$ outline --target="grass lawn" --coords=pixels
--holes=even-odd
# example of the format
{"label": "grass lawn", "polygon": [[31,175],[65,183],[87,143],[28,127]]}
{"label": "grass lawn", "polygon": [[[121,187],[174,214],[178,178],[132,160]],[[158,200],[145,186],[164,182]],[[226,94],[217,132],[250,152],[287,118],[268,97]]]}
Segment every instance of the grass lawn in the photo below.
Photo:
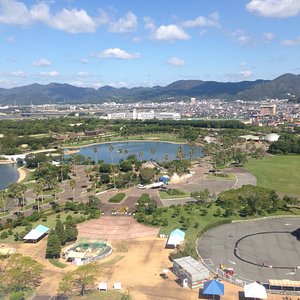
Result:
{"label": "grass lawn", "polygon": [[300,156],[290,155],[292,156],[277,156],[267,157],[258,160],[252,159],[245,165],[245,169],[253,174],[257,179],[257,185],[268,188],[274,189],[278,192],[290,194],[300,194]]}
{"label": "grass lawn", "polygon": [[69,299],[76,300],[99,300],[120,300],[122,297],[122,293],[115,291],[99,292],[101,291],[95,291],[83,296],[75,296]]}
{"label": "grass lawn", "polygon": [[223,175],[227,175],[225,176],[221,176],[217,175],[209,174],[205,177],[205,179],[210,180],[220,180],[231,181],[235,181],[236,179],[235,175],[231,173],[227,173]]}
{"label": "grass lawn", "polygon": [[125,199],[126,195],[125,193],[119,193],[109,199],[108,202],[111,203],[119,203],[123,201]]}
{"label": "grass lawn", "polygon": [[[40,224],[44,225],[49,228],[51,229],[54,228],[57,220],[57,215],[60,215],[60,218],[63,223],[66,219],[68,215],[70,215],[76,218],[77,217],[81,216],[81,214],[80,213],[76,214],[73,213],[75,212],[67,212],[69,213],[63,212],[59,212],[61,213],[52,214],[48,216],[47,217],[47,221],[45,221],[43,222],[41,218],[39,221],[37,221],[32,223],[33,228],[34,228]],[[4,242],[19,243],[19,242],[14,241],[14,235],[16,232],[20,233],[25,230],[25,226],[19,226],[13,229],[12,228],[13,234],[8,236],[9,237],[3,240],[0,240],[0,242]],[[2,230],[0,233],[0,235],[2,231],[8,231],[6,230]]]}
{"label": "grass lawn", "polygon": [[62,264],[59,260],[55,259],[48,259],[49,263],[50,263],[55,266],[59,268],[64,269],[67,265],[63,263]]}
{"label": "grass lawn", "polygon": [[[177,228],[184,230],[186,233],[186,242],[194,244],[201,230],[207,226],[211,225],[215,223],[232,219],[237,220],[245,220],[251,218],[243,218],[239,216],[232,216],[231,218],[227,218],[216,216],[214,216],[218,208],[215,204],[208,208],[207,209],[207,214],[205,215],[202,214],[200,206],[198,206],[194,203],[195,204],[191,203],[183,206],[172,206],[164,210],[160,217],[163,220],[167,220],[167,224],[160,227],[160,234],[165,234],[169,235],[171,231]],[[279,211],[273,215],[300,215],[300,209],[291,209],[288,211]],[[272,216],[266,213],[264,216]],[[260,216],[255,216],[252,218],[256,218]]]}
{"label": "grass lawn", "polygon": [[175,190],[179,192],[177,193],[171,194],[167,192],[169,191],[165,191],[161,190],[163,191],[159,191],[159,194],[160,198],[164,200],[171,199],[187,198],[190,197],[190,192],[183,190]]}

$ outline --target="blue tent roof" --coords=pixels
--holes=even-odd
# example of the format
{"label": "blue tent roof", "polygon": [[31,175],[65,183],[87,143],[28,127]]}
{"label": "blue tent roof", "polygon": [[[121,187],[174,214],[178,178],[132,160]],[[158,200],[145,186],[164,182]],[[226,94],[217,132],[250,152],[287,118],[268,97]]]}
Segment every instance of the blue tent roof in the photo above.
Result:
{"label": "blue tent roof", "polygon": [[179,229],[177,229],[173,230],[170,234],[170,237],[176,237],[174,236],[179,237],[183,239],[184,239],[185,235],[185,232]]}
{"label": "blue tent roof", "polygon": [[41,225],[39,225],[34,229],[37,231],[42,234],[44,234],[49,231],[49,228],[45,226],[40,224]]}
{"label": "blue tent roof", "polygon": [[224,284],[216,280],[211,280],[204,283],[203,294],[210,295],[224,295]]}

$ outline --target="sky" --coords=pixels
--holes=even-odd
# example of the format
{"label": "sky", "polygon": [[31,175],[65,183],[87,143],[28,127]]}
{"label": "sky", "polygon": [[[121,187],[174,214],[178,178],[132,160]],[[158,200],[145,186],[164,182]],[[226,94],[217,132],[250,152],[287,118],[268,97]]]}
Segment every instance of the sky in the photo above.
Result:
{"label": "sky", "polygon": [[300,74],[300,0],[138,0],[0,0],[0,88],[8,88],[36,83],[47,84],[51,82],[66,83],[78,86],[97,88],[107,85],[115,87],[125,87],[165,85],[178,80],[196,79],[207,81],[235,82],[244,80],[273,79],[285,73]]}

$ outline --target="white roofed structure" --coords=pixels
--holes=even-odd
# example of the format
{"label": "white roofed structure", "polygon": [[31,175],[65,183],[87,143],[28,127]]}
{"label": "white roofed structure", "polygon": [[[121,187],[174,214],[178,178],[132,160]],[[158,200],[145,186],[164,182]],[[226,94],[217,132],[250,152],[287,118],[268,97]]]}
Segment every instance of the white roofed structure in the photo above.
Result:
{"label": "white roofed structure", "polygon": [[32,229],[29,233],[24,236],[23,240],[27,241],[31,241],[36,243],[37,242],[46,235],[49,230],[49,228],[43,225],[38,225],[36,228]]}
{"label": "white roofed structure", "polygon": [[169,248],[175,248],[183,242],[185,237],[185,232],[179,229],[176,229],[171,232],[169,237],[167,243],[166,247]]}

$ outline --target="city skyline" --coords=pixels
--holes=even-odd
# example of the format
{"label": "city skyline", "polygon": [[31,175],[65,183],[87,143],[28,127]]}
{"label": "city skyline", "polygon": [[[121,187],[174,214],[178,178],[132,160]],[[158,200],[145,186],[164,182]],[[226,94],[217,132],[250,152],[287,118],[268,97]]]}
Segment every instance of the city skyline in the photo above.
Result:
{"label": "city skyline", "polygon": [[0,88],[7,88],[35,83],[46,84],[52,82],[66,83],[78,86],[98,88],[105,85],[123,87],[165,85],[174,81],[184,79],[193,79],[223,81],[236,81],[262,79],[272,79],[284,73],[300,73],[300,57],[299,53],[300,39],[299,26],[300,2],[296,0],[244,0],[234,4],[230,1],[205,0],[201,1],[191,0],[187,3],[170,1],[143,3],[137,0],[129,1],[34,1],[0,0],[0,25],[1,53]]}

